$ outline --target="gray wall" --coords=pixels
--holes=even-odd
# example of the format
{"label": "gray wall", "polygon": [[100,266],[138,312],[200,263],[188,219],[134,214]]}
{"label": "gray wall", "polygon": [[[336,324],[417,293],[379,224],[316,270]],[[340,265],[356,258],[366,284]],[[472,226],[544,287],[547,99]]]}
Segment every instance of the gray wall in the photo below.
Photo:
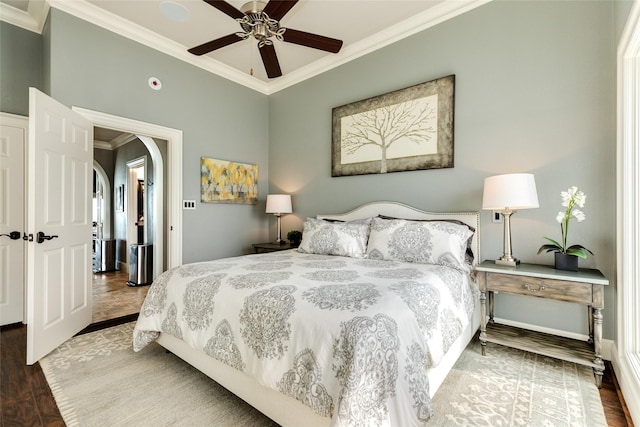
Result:
{"label": "gray wall", "polygon": [[20,115],[27,116],[29,108],[28,95],[28,87],[42,88],[42,39],[40,35],[20,28],[0,20],[0,76],[0,111]]}
{"label": "gray wall", "polygon": [[[575,184],[587,193],[586,222],[572,224],[569,239],[593,250],[595,254],[580,265],[600,269],[613,282],[615,259],[615,59],[616,43],[613,25],[613,3],[586,1],[557,2],[537,1],[495,1],[269,97],[270,131],[270,190],[292,192],[295,214],[283,216],[283,232],[300,226],[305,217],[321,213],[346,211],[371,200],[394,200],[432,211],[480,210],[484,177],[502,173],[529,172],[536,176],[540,208],[518,212],[512,220],[513,253],[525,262],[552,264],[552,255],[535,255],[545,236],[558,238],[560,230],[555,218],[561,207],[560,192]],[[455,73],[455,168],[331,178],[331,108]],[[496,300],[496,316],[573,332],[586,333],[586,309],[574,305],[501,295]],[[495,259],[502,254],[503,225],[491,223],[489,212],[482,212],[482,258]],[[615,296],[613,283],[606,292],[604,336],[612,340],[615,332]]]}
{"label": "gray wall", "polygon": [[[496,1],[297,85],[267,97],[217,77],[53,9],[40,40],[27,32],[1,22],[2,111],[27,114],[26,86],[39,85],[60,102],[184,130],[184,198],[199,200],[199,160],[201,155],[259,164],[261,200],[265,198],[269,178],[269,192],[287,191],[293,194],[294,214],[283,216],[283,232],[300,227],[305,216],[345,211],[370,200],[395,200],[433,211],[480,209],[483,178],[499,173],[531,172],[536,175],[541,208],[518,212],[513,219],[514,254],[525,262],[552,263],[551,256],[535,256],[544,236],[557,237],[560,229],[554,219],[560,207],[559,192],[575,184],[587,193],[586,222],[574,224],[569,238],[592,249],[596,255],[580,265],[601,269],[612,282],[606,293],[604,338],[615,337],[615,46],[632,3],[628,1],[584,1],[560,2]],[[456,74],[455,165],[453,169],[330,178],[331,108],[450,74]],[[199,204],[195,211],[184,211],[184,262],[189,262],[242,253],[251,243],[268,238],[263,202],[257,206]],[[575,332],[585,333],[586,310],[566,304],[499,296],[496,309],[497,316]],[[492,224],[488,212],[482,212],[482,258],[493,259],[502,253],[502,225]],[[17,81],[11,99],[6,95],[7,75],[24,75],[36,70],[40,51],[42,59],[41,81]],[[7,52],[26,39],[32,56],[13,62],[7,71]],[[163,81],[163,91],[151,91],[145,84],[150,75]],[[269,234],[274,236],[274,221]]]}
{"label": "gray wall", "polygon": [[[183,211],[183,262],[189,262],[242,254],[254,242],[266,239],[266,225],[268,220],[264,214],[264,202],[257,205],[199,204],[200,156],[258,164],[260,174],[259,193],[262,200],[266,198],[268,172],[268,108],[266,96],[211,74],[52,8],[43,37],[44,43],[43,50],[46,86],[50,88],[49,95],[68,106],[76,106],[183,130],[183,199],[197,199],[197,209]],[[159,91],[151,90],[146,83],[151,75],[160,78],[164,87]]]}

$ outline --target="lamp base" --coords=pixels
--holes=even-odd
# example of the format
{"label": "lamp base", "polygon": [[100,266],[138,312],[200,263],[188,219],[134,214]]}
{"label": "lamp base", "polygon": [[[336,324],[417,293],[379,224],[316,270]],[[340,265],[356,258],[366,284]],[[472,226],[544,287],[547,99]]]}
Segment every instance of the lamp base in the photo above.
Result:
{"label": "lamp base", "polygon": [[509,259],[505,259],[499,258],[501,259],[496,259],[495,262],[496,265],[502,265],[515,267],[516,266],[520,263],[520,261],[514,258],[510,260]]}

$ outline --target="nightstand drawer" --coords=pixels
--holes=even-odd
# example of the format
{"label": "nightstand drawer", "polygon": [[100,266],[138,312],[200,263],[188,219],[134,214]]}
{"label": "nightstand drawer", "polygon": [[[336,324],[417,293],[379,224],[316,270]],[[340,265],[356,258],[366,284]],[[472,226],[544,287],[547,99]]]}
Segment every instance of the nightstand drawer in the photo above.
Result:
{"label": "nightstand drawer", "polygon": [[593,302],[592,284],[578,282],[513,275],[493,273],[487,273],[487,290],[512,294],[524,295],[577,303],[590,304]]}

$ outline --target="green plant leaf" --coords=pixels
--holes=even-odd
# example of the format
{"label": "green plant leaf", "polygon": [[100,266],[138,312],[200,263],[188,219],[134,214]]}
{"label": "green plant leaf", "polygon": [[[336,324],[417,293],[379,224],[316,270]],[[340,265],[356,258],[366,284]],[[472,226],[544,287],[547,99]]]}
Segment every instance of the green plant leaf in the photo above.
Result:
{"label": "green plant leaf", "polygon": [[540,247],[537,253],[538,254],[542,253],[543,252],[562,252],[562,246],[556,241],[547,237],[543,238],[547,240],[552,243],[550,244],[545,244]]}
{"label": "green plant leaf", "polygon": [[587,257],[587,252],[593,256],[593,252],[586,248],[581,245],[573,245],[568,248],[567,249],[566,253],[568,254],[577,256],[581,258],[586,259]]}
{"label": "green plant leaf", "polygon": [[545,244],[540,247],[537,253],[538,254],[542,253],[543,252],[561,252],[561,248],[555,245],[547,244]]}
{"label": "green plant leaf", "polygon": [[561,244],[554,240],[550,238],[546,237],[543,238],[547,240],[550,242],[554,245],[561,251],[563,246]]}

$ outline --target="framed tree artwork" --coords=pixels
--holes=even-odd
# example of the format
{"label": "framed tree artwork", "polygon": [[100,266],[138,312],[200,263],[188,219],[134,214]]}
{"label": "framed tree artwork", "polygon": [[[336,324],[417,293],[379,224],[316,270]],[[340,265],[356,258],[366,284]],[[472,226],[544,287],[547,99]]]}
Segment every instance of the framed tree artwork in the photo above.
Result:
{"label": "framed tree artwork", "polygon": [[349,104],[333,108],[332,113],[332,177],[344,176],[387,173],[392,172],[453,167],[454,93],[455,76],[451,75],[406,88]]}

